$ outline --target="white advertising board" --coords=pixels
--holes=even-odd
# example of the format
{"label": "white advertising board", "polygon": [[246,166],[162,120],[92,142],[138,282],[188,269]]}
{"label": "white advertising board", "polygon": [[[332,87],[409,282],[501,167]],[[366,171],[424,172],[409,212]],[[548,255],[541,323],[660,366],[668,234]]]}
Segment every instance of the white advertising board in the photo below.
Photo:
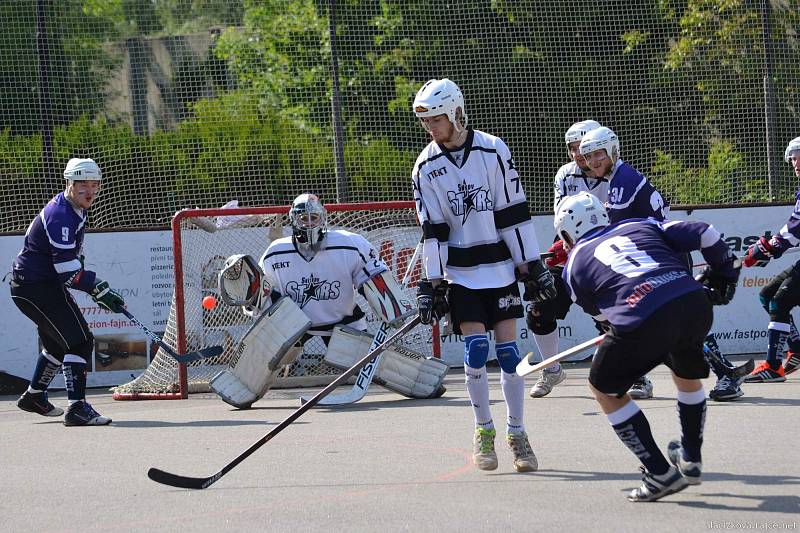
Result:
{"label": "white advertising board", "polygon": [[[162,332],[169,314],[173,281],[172,236],[167,230],[118,233],[88,233],[85,244],[87,266],[121,292],[131,312],[155,332]],[[99,309],[85,293],[72,291],[96,337],[95,354],[90,365],[88,386],[108,386],[126,382],[143,371],[156,349],[141,330],[124,319]],[[763,268],[744,269],[734,301],[728,306],[715,308],[714,333],[723,351],[729,354],[761,352],[765,350],[768,317],[759,304],[758,292],[772,277],[798,260],[800,256],[788,254]],[[738,256],[759,236],[781,228],[792,209],[788,206],[697,210],[692,212],[672,211],[671,220],[703,220],[711,223],[723,233],[724,239]],[[0,370],[27,379],[32,374],[39,349],[35,326],[14,307],[6,289],[5,297],[0,298],[0,337],[4,341],[0,348]],[[591,319],[574,305],[565,320],[559,322],[560,348],[565,349],[576,345],[598,334]],[[442,358],[455,367],[463,362],[463,343],[460,337],[451,335],[442,338]],[[541,249],[546,250],[553,238],[552,216],[538,216],[534,220]],[[22,245],[23,236],[0,237],[0,256],[8,266]],[[533,338],[521,319],[518,324],[520,350],[524,353],[535,350]],[[393,250],[390,262],[407,261],[413,250]],[[64,380],[59,376],[53,386],[62,388]],[[695,254],[696,265],[704,262],[700,254]],[[418,234],[418,228],[408,228]],[[372,242],[380,248],[382,243]]]}

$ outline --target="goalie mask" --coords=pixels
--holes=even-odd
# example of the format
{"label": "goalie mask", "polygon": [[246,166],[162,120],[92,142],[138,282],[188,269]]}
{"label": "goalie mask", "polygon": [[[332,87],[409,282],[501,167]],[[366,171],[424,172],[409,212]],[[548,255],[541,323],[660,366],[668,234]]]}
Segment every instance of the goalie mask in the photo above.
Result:
{"label": "goalie mask", "polygon": [[295,199],[290,210],[290,222],[293,233],[293,238],[298,248],[317,251],[327,230],[327,214],[323,205],[317,196],[313,194],[306,193],[299,196]]}
{"label": "goalie mask", "polygon": [[610,222],[606,209],[597,197],[587,192],[581,192],[575,195],[566,197],[557,205],[554,223],[554,227],[558,236],[562,239],[567,246],[571,247],[582,237],[594,228],[607,226]]}
{"label": "goalie mask", "polygon": [[218,287],[221,298],[225,304],[232,306],[254,306],[259,302],[263,289],[262,285],[265,280],[261,269],[250,255],[238,254],[227,258],[218,277]]}
{"label": "goalie mask", "polygon": [[[434,79],[428,81],[418,91],[413,103],[413,109],[417,118],[432,117],[445,114],[457,132],[467,127],[467,119],[463,94],[457,85],[449,79],[445,78],[440,80]],[[456,109],[461,109],[460,122],[458,119]]]}

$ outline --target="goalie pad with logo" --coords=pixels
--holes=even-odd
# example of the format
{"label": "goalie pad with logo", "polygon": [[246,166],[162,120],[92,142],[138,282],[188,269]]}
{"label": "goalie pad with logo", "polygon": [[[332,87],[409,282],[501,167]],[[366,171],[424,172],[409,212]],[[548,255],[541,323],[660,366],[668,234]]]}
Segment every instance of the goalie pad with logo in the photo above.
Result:
{"label": "goalie pad with logo", "polygon": [[268,391],[283,366],[292,362],[299,351],[291,349],[310,327],[311,322],[298,306],[288,297],[283,297],[261,314],[253,324],[236,347],[237,362],[234,367],[222,371],[211,380],[210,387],[227,403],[241,409],[248,408]]}
{"label": "goalie pad with logo", "polygon": [[409,310],[415,309],[411,302],[404,294],[391,272],[385,271],[366,281],[362,286],[365,298],[379,319],[394,327],[404,320]]}
{"label": "goalie pad with logo", "polygon": [[[428,359],[413,351],[401,346],[392,346],[382,352],[373,380],[376,383],[410,398],[433,398],[441,396],[444,391],[443,382],[449,367],[439,359]],[[335,326],[324,360],[327,364],[343,370],[350,368],[367,353],[373,340],[371,335],[346,326]]]}

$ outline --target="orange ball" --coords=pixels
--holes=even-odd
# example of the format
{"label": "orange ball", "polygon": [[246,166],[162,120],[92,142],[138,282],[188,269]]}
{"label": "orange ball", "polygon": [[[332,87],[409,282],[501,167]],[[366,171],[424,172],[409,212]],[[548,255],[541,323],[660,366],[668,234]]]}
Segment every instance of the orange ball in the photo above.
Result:
{"label": "orange ball", "polygon": [[207,295],[209,296],[205,296],[202,300],[202,307],[207,310],[211,310],[215,308],[217,304],[217,301],[215,297],[211,295]]}

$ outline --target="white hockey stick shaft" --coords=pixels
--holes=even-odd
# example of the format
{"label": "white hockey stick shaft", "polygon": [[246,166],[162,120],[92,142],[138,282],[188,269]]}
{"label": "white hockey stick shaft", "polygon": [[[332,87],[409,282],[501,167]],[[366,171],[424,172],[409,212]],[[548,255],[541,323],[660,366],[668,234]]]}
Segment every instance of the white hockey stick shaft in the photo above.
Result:
{"label": "white hockey stick shaft", "polygon": [[574,355],[600,344],[606,335],[600,335],[548,358],[538,363],[534,363],[531,359],[535,353],[529,352],[520,362],[516,368],[516,374],[520,376],[524,376],[543,369]]}
{"label": "white hockey stick shaft", "polygon": [[[352,404],[359,401],[364,397],[370,384],[371,384],[375,371],[381,361],[382,354],[379,354],[376,359],[368,363],[360,370],[350,391],[337,395],[330,395],[320,400],[317,405],[331,406]],[[407,267],[403,278],[401,282],[401,288],[405,289],[418,259],[420,250],[422,246],[422,242],[418,243],[414,253]],[[375,335],[368,351],[372,351],[378,347],[387,336],[390,328],[389,324],[382,321],[378,331]],[[301,403],[305,403],[310,398],[301,396]]]}

